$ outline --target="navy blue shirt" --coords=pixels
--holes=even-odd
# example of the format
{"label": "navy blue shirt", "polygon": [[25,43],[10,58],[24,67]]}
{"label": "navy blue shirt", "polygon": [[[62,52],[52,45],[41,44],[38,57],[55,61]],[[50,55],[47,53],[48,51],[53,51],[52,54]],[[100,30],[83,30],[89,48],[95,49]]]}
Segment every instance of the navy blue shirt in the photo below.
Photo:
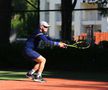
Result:
{"label": "navy blue shirt", "polygon": [[37,50],[40,42],[41,40],[45,42],[45,44],[49,44],[51,46],[59,46],[59,42],[55,42],[55,41],[49,39],[46,35],[47,34],[45,34],[41,32],[37,29],[38,30],[35,30],[33,34],[29,37],[25,43],[25,48],[27,48]]}

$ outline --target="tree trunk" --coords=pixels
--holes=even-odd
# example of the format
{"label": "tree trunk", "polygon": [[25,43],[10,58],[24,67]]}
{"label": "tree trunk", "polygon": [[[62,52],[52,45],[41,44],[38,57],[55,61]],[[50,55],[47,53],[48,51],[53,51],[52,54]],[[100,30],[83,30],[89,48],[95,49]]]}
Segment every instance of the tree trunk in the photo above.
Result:
{"label": "tree trunk", "polygon": [[9,0],[0,0],[0,58],[1,62],[0,60],[1,64],[0,62],[1,65],[5,60],[7,62],[8,61],[9,51],[9,38],[11,26],[10,23],[11,25],[11,1]]}
{"label": "tree trunk", "polygon": [[62,4],[61,2],[62,12],[62,28],[61,32],[62,40],[67,41],[71,41],[72,39],[72,35],[71,37],[72,31],[71,33],[72,26],[71,28],[72,24],[72,12],[75,7],[75,6],[77,2],[77,0],[61,0]]}
{"label": "tree trunk", "polygon": [[11,26],[11,0],[0,0],[0,46],[3,47],[1,46],[5,46],[9,45],[9,38]]}
{"label": "tree trunk", "polygon": [[71,8],[72,4],[72,0],[62,0],[62,31],[61,32],[62,40],[71,40],[71,27],[72,15]]}

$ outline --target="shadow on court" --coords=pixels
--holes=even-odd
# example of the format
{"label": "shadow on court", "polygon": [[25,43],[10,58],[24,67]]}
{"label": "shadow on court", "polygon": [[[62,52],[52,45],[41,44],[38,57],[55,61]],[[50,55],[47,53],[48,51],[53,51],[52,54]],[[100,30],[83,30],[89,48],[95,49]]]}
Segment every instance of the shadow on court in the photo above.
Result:
{"label": "shadow on court", "polygon": [[[97,81],[108,82],[108,73],[96,73],[90,72],[92,73],[88,72],[74,72],[66,71],[68,72],[64,71],[60,70],[62,71],[44,71],[43,76],[43,77],[48,78],[57,78],[55,79],[59,78],[63,79],[76,80],[92,81]],[[5,71],[1,70],[0,71],[0,80],[19,80],[26,79],[26,76],[25,75],[27,71],[15,70],[3,70]]]}
{"label": "shadow on court", "polygon": [[42,83],[34,82],[31,80],[27,80],[29,79],[25,78],[26,71],[22,71],[18,70],[18,71],[11,70],[5,71],[7,70],[0,70],[0,90],[108,90],[108,77],[107,79],[108,74],[99,73],[95,73],[73,72],[54,71],[45,71],[43,74],[44,78],[48,81],[46,83]]}
{"label": "shadow on court", "polygon": [[[104,82],[102,81],[108,82],[108,73],[95,73],[81,72],[67,72],[58,71],[54,72],[49,73],[51,74],[44,75],[45,77],[50,78],[60,78],[72,80],[81,80],[94,81],[100,81]],[[46,73],[47,73],[47,72],[46,71]]]}

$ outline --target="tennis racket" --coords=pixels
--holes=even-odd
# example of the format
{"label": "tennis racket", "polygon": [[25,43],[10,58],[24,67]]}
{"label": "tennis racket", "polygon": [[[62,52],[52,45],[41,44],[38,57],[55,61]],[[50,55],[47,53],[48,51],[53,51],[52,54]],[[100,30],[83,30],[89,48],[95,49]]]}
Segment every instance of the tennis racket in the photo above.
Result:
{"label": "tennis racket", "polygon": [[77,42],[76,42],[72,44],[67,44],[67,47],[71,47],[79,49],[86,49],[90,47],[90,44],[85,41],[79,41]]}

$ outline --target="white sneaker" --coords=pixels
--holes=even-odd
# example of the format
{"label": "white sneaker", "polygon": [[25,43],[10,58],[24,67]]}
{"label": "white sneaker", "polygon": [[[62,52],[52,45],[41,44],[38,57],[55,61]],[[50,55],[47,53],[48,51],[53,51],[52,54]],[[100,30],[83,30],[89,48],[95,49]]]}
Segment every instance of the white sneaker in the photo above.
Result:
{"label": "white sneaker", "polygon": [[40,82],[45,82],[47,81],[43,79],[42,76],[38,77],[37,76],[33,78],[33,81]]}

